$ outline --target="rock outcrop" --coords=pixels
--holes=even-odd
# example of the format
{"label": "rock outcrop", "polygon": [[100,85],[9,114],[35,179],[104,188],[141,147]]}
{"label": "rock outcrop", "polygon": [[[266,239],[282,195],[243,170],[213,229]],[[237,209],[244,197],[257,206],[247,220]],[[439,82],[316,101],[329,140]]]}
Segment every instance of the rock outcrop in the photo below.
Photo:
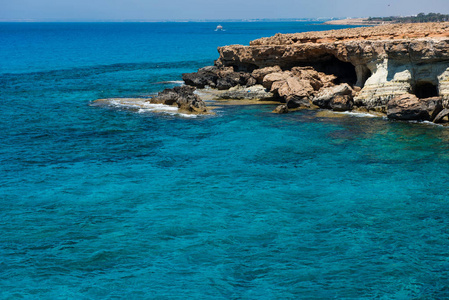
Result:
{"label": "rock outcrop", "polygon": [[258,84],[248,87],[235,86],[222,93],[220,97],[222,99],[238,99],[236,100],[245,99],[252,100],[259,99],[270,100],[275,98],[274,94],[266,89],[260,84]]}
{"label": "rock outcrop", "polygon": [[400,120],[422,120],[433,121],[442,110],[443,110],[441,98],[437,97],[428,98],[424,99],[419,99],[415,95],[409,94],[403,94],[405,95],[398,96],[392,99],[388,102],[387,109],[387,117],[391,119]]}
{"label": "rock outcrop", "polygon": [[199,88],[203,88],[207,86],[215,87],[218,79],[218,68],[214,66],[208,66],[198,70],[198,72],[191,73],[187,73],[183,74],[182,78],[187,85],[194,86]]}
{"label": "rock outcrop", "polygon": [[189,86],[178,86],[171,89],[166,89],[161,92],[159,92],[157,96],[148,100],[149,102],[154,104],[177,105],[179,110],[191,113],[195,113],[200,114],[207,113],[207,109],[205,104],[198,95],[194,94],[195,87]]}
{"label": "rock outcrop", "polygon": [[434,119],[433,122],[438,123],[443,122],[443,120],[444,118],[449,116],[449,109],[446,108],[444,109],[439,113],[438,114]]}
{"label": "rock outcrop", "polygon": [[[313,100],[313,104],[321,108],[332,109],[340,111],[344,110],[348,110],[352,109],[353,104],[353,100],[354,90],[347,84],[345,83],[335,86],[321,89],[317,96]],[[345,106],[349,109],[344,109]]]}
{"label": "rock outcrop", "polygon": [[200,88],[204,88],[205,86],[209,86],[221,90],[225,90],[238,85],[243,86],[248,86],[255,85],[258,81],[247,72],[235,72],[233,67],[224,67],[218,68],[215,66],[208,66],[198,70],[198,72],[188,73],[183,74],[182,78],[187,85],[194,86]]}
{"label": "rock outcrop", "polygon": [[289,112],[289,110],[286,104],[283,104],[278,106],[271,112],[279,114],[284,114]]}

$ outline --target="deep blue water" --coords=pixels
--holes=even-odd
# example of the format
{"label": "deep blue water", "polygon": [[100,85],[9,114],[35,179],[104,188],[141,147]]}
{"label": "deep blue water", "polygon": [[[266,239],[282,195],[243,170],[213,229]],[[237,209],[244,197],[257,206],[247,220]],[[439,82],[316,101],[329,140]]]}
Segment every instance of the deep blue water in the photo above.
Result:
{"label": "deep blue water", "polygon": [[271,114],[272,106],[224,106],[215,115],[192,119],[174,115],[145,113],[90,106],[98,98],[147,96],[174,84],[163,82],[180,80],[182,74],[213,63],[217,56],[216,47],[228,44],[248,44],[250,40],[280,32],[332,29],[338,27],[293,22],[289,23],[222,23],[226,32],[215,32],[216,23],[0,23],[0,299],[106,299],[110,298],[151,299],[325,299],[333,298],[442,299],[449,297],[449,195],[449,130],[443,127],[388,121],[383,119],[305,111],[284,115]]}

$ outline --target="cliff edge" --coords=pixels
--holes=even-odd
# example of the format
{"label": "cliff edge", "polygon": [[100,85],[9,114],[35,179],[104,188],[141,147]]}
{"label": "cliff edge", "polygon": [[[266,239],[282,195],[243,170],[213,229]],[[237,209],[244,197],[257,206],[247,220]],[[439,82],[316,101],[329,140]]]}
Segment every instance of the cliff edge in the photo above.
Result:
{"label": "cliff edge", "polygon": [[419,97],[441,96],[447,104],[449,95],[449,22],[443,23],[407,24],[398,24],[317,32],[311,32],[292,34],[276,34],[275,36],[252,41],[249,46],[233,45],[218,48],[220,56],[216,63],[217,66],[232,66],[235,70],[248,71],[271,66],[280,66],[283,70],[298,66],[311,66],[324,73],[333,74],[354,86],[362,88],[355,98],[355,102],[370,108],[384,107],[392,97],[406,93],[415,94]]}

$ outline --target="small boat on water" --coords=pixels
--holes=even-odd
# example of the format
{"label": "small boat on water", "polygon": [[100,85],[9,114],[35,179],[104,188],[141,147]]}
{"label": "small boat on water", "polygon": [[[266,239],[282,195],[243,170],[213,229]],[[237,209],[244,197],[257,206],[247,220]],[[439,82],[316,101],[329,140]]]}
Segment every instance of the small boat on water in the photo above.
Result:
{"label": "small boat on water", "polygon": [[223,27],[224,26],[218,25],[215,30],[216,31],[225,31],[223,28]]}

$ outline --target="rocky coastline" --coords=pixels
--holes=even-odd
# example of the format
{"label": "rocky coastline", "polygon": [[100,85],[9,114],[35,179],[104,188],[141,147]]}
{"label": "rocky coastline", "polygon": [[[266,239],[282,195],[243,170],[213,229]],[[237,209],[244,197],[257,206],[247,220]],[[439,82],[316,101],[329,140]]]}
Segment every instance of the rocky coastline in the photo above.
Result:
{"label": "rocky coastline", "polygon": [[[444,23],[392,24],[373,27],[361,27],[349,29],[288,34],[277,34],[271,37],[251,41],[249,46],[233,45],[218,48],[219,57],[212,66],[205,66],[196,72],[182,74],[184,85],[165,90],[150,98],[140,100],[132,106],[161,105],[189,115],[210,114],[217,103],[204,101],[200,98],[231,101],[235,104],[262,103],[278,103],[273,113],[287,113],[302,109],[322,109],[339,112],[352,111],[383,115],[392,120],[429,121],[449,125],[449,21]],[[120,99],[98,99],[96,103],[120,102]]]}
{"label": "rocky coastline", "polygon": [[251,99],[276,99],[281,103],[273,112],[284,113],[298,109],[328,109],[336,111],[348,111],[353,110],[382,113],[391,119],[448,122],[449,106],[449,22],[441,23],[409,24],[398,24],[327,31],[292,34],[281,34],[252,41],[249,46],[233,45],[218,48],[219,56],[214,65],[201,68],[197,72],[183,74],[183,79],[186,85],[201,89],[207,87],[225,92],[226,98]]}

